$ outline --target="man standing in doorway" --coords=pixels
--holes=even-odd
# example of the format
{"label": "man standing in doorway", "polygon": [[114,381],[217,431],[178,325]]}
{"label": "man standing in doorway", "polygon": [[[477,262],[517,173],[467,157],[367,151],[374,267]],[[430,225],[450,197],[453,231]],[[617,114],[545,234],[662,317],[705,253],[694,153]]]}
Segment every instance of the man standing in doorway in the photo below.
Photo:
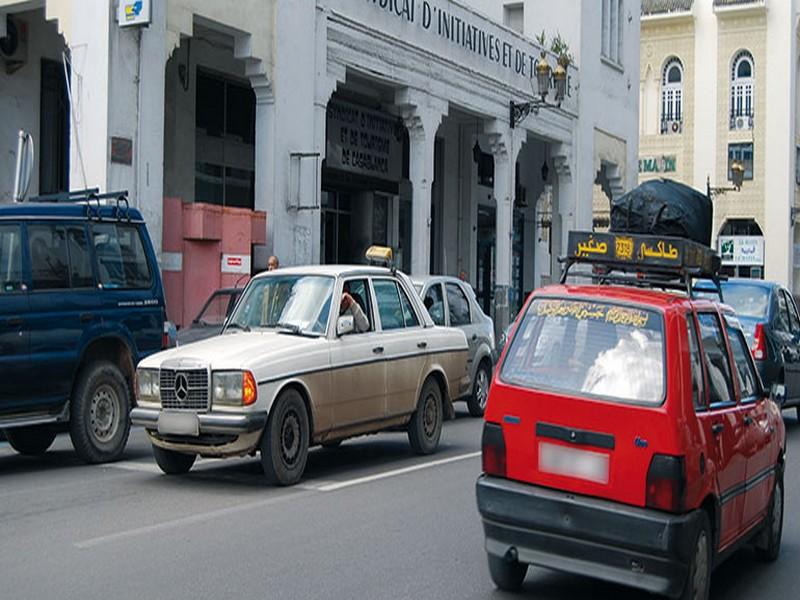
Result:
{"label": "man standing in doorway", "polygon": [[278,256],[272,255],[268,258],[267,265],[267,271],[273,271],[278,269],[279,267],[279,261],[277,257]]}

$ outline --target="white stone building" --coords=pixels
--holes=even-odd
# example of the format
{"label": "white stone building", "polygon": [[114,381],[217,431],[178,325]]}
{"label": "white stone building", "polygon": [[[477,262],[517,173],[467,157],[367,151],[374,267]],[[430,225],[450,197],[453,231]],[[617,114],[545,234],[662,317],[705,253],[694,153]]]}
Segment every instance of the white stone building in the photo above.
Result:
{"label": "white stone building", "polygon": [[[132,202],[143,210],[161,256],[173,319],[182,323],[211,289],[239,277],[238,271],[260,270],[269,252],[277,254],[284,265],[323,262],[360,262],[368,244],[385,243],[395,247],[400,267],[417,275],[432,272],[464,276],[472,283],[482,305],[503,325],[531,290],[557,276],[568,229],[592,227],[592,195],[596,188],[613,197],[636,185],[638,149],[639,0],[563,1],[555,9],[549,0],[311,0],[165,0],[140,3],[151,12],[149,26],[121,27],[125,6],[140,4],[121,0],[0,0],[0,20],[26,29],[25,63],[12,72],[0,68],[0,155],[0,197],[10,197],[18,128],[30,131],[38,144],[33,193],[92,187],[130,190]],[[537,88],[533,68],[541,50],[532,37],[544,30],[550,39],[560,32],[576,59],[568,74],[568,94],[559,109],[545,108],[512,127],[510,103],[534,100]],[[69,94],[56,72],[69,71]]]}

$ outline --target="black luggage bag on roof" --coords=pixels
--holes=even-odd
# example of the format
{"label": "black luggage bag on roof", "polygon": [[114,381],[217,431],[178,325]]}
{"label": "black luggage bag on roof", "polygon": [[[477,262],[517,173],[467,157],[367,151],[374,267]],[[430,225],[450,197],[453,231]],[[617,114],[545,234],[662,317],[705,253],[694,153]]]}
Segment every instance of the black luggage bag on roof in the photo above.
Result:
{"label": "black luggage bag on roof", "polygon": [[615,233],[650,234],[686,238],[710,247],[712,231],[713,208],[711,200],[704,194],[686,185],[667,179],[647,181],[611,203],[610,230]]}

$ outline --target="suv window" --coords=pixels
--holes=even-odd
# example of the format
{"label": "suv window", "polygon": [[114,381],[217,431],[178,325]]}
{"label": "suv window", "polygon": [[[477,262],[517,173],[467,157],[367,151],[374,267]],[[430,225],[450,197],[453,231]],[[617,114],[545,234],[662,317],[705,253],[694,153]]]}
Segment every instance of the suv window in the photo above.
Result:
{"label": "suv window", "polygon": [[693,403],[697,410],[707,410],[707,403],[702,364],[702,357],[699,346],[696,326],[693,313],[686,314],[687,335],[689,346],[692,380]]}
{"label": "suv window", "polygon": [[599,397],[611,400],[640,402],[656,406],[665,399],[663,319],[656,311],[594,302],[553,298],[534,300],[521,320],[502,366],[501,378],[508,383],[534,389]]}
{"label": "suv window", "polygon": [[426,307],[435,325],[444,326],[446,323],[444,311],[444,303],[442,289],[440,284],[433,284],[427,291],[423,300]]}
{"label": "suv window", "polygon": [[119,224],[103,224],[92,225],[92,237],[98,268],[99,280],[103,287],[113,289],[141,289],[150,287],[152,283],[152,275],[139,231],[136,226]]}
{"label": "suv window", "polygon": [[23,278],[21,256],[21,229],[19,225],[0,225],[0,294],[21,291],[25,289]]}
{"label": "suv window", "polygon": [[800,332],[800,317],[799,319],[796,306],[792,298],[786,290],[782,290],[788,309],[788,313],[792,332],[796,333]]}
{"label": "suv window", "polygon": [[389,280],[374,280],[373,284],[375,291],[379,314],[383,331],[401,329],[405,327],[404,317],[396,282]]}
{"label": "suv window", "polygon": [[52,290],[69,288],[70,284],[69,279],[68,256],[65,227],[50,225],[28,225],[28,236],[31,265],[32,289],[37,290]]}
{"label": "suv window", "polygon": [[446,289],[449,308],[450,325],[454,327],[468,325],[471,323],[469,303],[461,288],[457,284],[451,283],[446,283]]}
{"label": "suv window", "polygon": [[706,313],[699,313],[698,319],[705,359],[706,369],[708,376],[710,402],[712,406],[716,404],[733,402],[734,398],[731,387],[731,372],[726,345],[718,317],[714,314]]}
{"label": "suv window", "polygon": [[743,334],[738,328],[728,325],[728,334],[733,354],[742,401],[755,401],[758,396],[758,388],[757,377],[751,361],[751,355]]}
{"label": "suv window", "polygon": [[775,318],[774,326],[778,330],[785,332],[790,332],[789,314],[785,296],[779,291],[776,295],[778,309]]}
{"label": "suv window", "polygon": [[94,278],[92,270],[91,258],[85,228],[80,226],[76,226],[67,228],[67,241],[69,262],[70,282],[71,287],[76,288],[89,288],[94,286]]}

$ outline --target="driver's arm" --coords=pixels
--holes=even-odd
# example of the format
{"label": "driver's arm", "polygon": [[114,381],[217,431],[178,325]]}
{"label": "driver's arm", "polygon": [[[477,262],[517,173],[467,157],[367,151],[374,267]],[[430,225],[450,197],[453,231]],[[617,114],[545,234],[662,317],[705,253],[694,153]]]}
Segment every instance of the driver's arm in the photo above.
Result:
{"label": "driver's arm", "polygon": [[355,329],[357,333],[363,333],[369,331],[370,327],[369,321],[363,310],[357,302],[353,301],[349,309],[349,311],[354,318]]}

